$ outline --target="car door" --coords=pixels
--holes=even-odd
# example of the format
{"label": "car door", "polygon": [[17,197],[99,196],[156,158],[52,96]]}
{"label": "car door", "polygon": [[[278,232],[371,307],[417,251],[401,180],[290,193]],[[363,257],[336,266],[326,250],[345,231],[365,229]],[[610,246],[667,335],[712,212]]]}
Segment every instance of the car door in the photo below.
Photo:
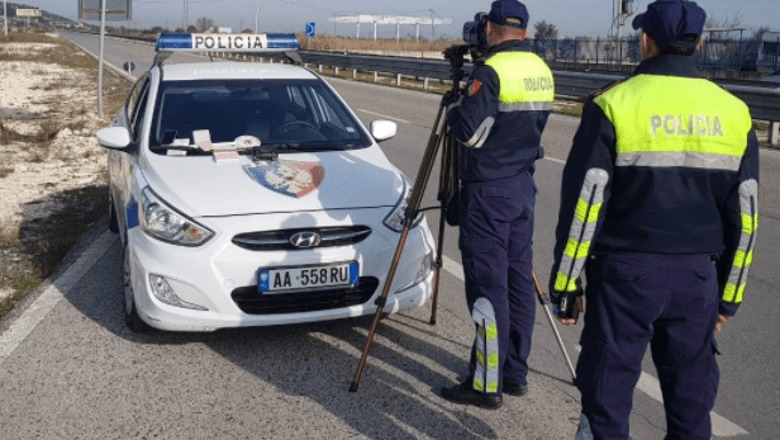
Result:
{"label": "car door", "polygon": [[132,196],[133,179],[133,171],[137,165],[139,155],[144,153],[140,152],[141,136],[141,130],[147,106],[150,80],[148,74],[144,74],[136,83],[130,93],[123,109],[115,121],[115,125],[127,127],[130,135],[132,147],[126,151],[110,150],[108,160],[111,196],[120,226],[119,231],[124,243],[127,223],[126,209]]}

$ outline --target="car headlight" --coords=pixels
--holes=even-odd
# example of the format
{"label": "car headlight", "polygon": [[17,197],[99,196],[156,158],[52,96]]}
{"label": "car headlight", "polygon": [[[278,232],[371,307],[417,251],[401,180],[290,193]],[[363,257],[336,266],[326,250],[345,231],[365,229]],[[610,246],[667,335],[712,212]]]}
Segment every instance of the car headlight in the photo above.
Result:
{"label": "car headlight", "polygon": [[141,193],[140,214],[140,224],[143,231],[153,237],[169,243],[186,246],[198,246],[204,243],[212,237],[214,233],[165,204],[150,188],[146,187]]}
{"label": "car headlight", "polygon": [[[403,229],[405,216],[408,205],[408,200],[411,194],[412,186],[406,177],[403,177],[403,187],[401,196],[396,204],[391,211],[385,218],[383,222],[385,226],[394,231],[399,232]],[[418,211],[418,215],[414,220],[411,227],[415,227],[419,224],[423,217],[422,213]]]}
{"label": "car headlight", "polygon": [[425,281],[430,274],[433,270],[434,264],[433,257],[433,253],[429,252],[420,260],[418,269],[412,282],[398,290],[396,294],[403,292]]}

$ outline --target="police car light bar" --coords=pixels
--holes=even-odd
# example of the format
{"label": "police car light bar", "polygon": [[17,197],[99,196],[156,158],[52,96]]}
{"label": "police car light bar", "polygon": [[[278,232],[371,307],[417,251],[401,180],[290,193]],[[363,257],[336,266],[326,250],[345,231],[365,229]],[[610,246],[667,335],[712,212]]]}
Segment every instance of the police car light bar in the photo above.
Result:
{"label": "police car light bar", "polygon": [[298,50],[300,46],[294,34],[195,34],[185,33],[183,34],[161,34],[157,40],[155,48],[157,52],[183,51],[192,52],[251,52],[255,53],[262,52],[288,52]]}

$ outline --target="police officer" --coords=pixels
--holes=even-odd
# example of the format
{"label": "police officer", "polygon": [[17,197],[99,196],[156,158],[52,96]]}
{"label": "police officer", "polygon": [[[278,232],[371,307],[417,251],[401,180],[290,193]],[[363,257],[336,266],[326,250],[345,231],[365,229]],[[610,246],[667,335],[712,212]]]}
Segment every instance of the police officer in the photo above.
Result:
{"label": "police officer", "polygon": [[460,230],[459,242],[464,270],[467,303],[477,328],[466,381],[460,384],[442,388],[442,397],[455,402],[497,409],[502,403],[502,393],[521,395],[527,392],[527,364],[535,316],[535,295],[532,280],[532,238],[534,217],[535,187],[532,174],[535,160],[539,158],[541,136],[551,110],[554,96],[553,78],[550,69],[538,56],[523,49],[522,41],[527,36],[528,12],[525,6],[516,0],[500,0],[492,2],[486,27],[488,49],[482,59],[476,61],[460,104],[449,111],[446,117],[452,133],[459,144],[458,174],[461,182],[459,214]]}
{"label": "police officer", "polygon": [[[719,379],[714,332],[736,312],[742,300],[754,246],[757,221],[758,147],[748,108],[743,102],[698,74],[693,54],[701,41],[706,14],[694,1],[656,0],[632,22],[635,29],[641,29],[642,61],[630,77],[594,94],[587,103],[564,170],[551,290],[555,304],[579,295],[579,274],[585,267],[587,307],[575,382],[582,395],[582,411],[577,439],[628,439],[633,390],[641,373],[641,361],[649,343],[659,379],[666,413],[667,439],[711,439],[710,412],[713,408]],[[574,324],[574,318],[562,310],[564,324]]]}

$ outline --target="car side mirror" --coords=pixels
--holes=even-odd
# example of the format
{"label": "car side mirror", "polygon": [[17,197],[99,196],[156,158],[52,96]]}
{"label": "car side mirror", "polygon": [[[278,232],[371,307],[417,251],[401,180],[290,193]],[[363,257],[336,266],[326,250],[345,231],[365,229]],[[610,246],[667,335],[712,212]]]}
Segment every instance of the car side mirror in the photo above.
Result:
{"label": "car side mirror", "polygon": [[107,149],[124,150],[130,145],[131,139],[129,131],[124,127],[111,127],[100,129],[96,134],[99,145]]}
{"label": "car side mirror", "polygon": [[377,142],[381,142],[389,139],[393,137],[397,134],[397,125],[395,122],[387,120],[375,120],[370,123],[370,130],[371,134]]}

